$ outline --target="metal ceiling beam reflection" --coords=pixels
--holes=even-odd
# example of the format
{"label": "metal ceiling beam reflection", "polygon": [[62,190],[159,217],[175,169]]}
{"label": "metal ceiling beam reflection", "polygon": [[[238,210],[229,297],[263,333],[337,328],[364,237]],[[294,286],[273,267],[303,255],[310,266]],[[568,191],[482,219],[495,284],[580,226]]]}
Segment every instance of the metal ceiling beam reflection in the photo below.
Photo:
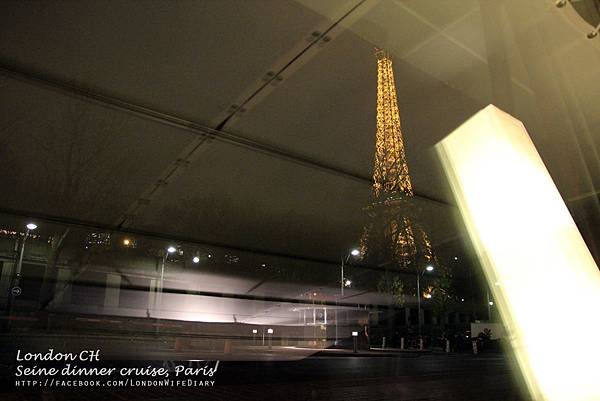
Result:
{"label": "metal ceiling beam reflection", "polygon": [[[372,184],[370,176],[351,171],[337,166],[280,148],[224,131],[213,129],[196,122],[133,102],[105,94],[97,90],[73,83],[21,66],[10,63],[4,60],[0,60],[0,73],[19,81],[50,89],[69,96],[79,98],[103,106],[186,131],[210,139],[217,140],[304,166],[357,181],[370,186]],[[415,197],[440,205],[456,207],[455,205],[443,200],[424,194],[415,193]]]}
{"label": "metal ceiling beam reflection", "polygon": [[360,0],[327,28],[322,33],[318,33],[311,42],[296,54],[280,68],[275,72],[261,85],[245,99],[241,101],[238,107],[236,108],[215,127],[220,130],[223,129],[235,114],[247,107],[247,105],[271,84],[282,77],[285,72],[307,54],[308,51],[320,42],[327,38],[329,33],[337,27],[344,20],[356,11],[356,10],[368,0]]}

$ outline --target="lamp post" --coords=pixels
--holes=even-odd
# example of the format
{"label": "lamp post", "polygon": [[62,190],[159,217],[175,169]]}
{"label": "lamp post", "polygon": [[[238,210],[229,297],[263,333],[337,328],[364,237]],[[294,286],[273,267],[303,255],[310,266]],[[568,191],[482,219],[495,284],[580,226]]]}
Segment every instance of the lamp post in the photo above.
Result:
{"label": "lamp post", "polygon": [[33,223],[26,224],[27,229],[23,238],[19,251],[17,264],[15,270],[15,277],[11,291],[12,293],[12,288],[20,286],[19,285],[21,277],[22,263],[24,255],[25,243],[31,231],[37,229],[37,225]]}
{"label": "lamp post", "polygon": [[344,295],[344,287],[346,286],[346,282],[348,282],[348,286],[351,283],[350,280],[345,280],[344,277],[344,267],[345,265],[348,261],[350,257],[351,256],[355,257],[359,255],[360,255],[360,251],[358,249],[354,248],[347,254],[345,258],[342,255],[341,262],[341,279],[340,283],[341,293],[341,297],[345,296]]}
{"label": "lamp post", "polygon": [[[161,268],[160,279],[157,288],[157,294],[154,301],[155,305],[155,314],[158,307],[162,308],[162,298],[164,282],[164,273],[166,261],[169,254],[176,252],[176,248],[173,246],[169,246],[164,253],[161,259]],[[160,330],[158,323],[155,329],[155,333],[158,334]],[[157,317],[157,322],[160,321],[160,316]]]}
{"label": "lamp post", "polygon": [[176,248],[173,246],[169,246],[163,256],[161,262],[161,271],[159,283],[158,288],[158,301],[157,303],[159,307],[162,307],[162,296],[164,284],[164,276],[165,266],[168,255],[173,253],[176,252]]}
{"label": "lamp post", "polygon": [[434,270],[434,268],[432,265],[428,265],[427,267],[420,272],[417,276],[417,288],[418,310],[418,333],[419,339],[421,336],[421,329],[422,325],[421,312],[421,300],[420,281],[420,277],[426,272],[430,272]]}
{"label": "lamp post", "polygon": [[[344,267],[347,262],[351,256],[356,257],[361,254],[359,249],[354,248],[344,257],[343,255],[341,258],[341,265],[340,288],[340,298],[344,297],[344,287],[352,285],[350,280],[345,280],[344,275]],[[335,315],[335,340],[334,345],[338,346],[338,322],[339,312],[338,308]]]}
{"label": "lamp post", "polygon": [[271,350],[272,348],[272,340],[273,332],[274,332],[272,328],[268,328],[267,330],[268,338],[268,349]]}
{"label": "lamp post", "polygon": [[[8,315],[12,316],[14,305],[15,299],[21,292],[20,285],[22,266],[23,259],[24,255],[25,245],[26,240],[29,236],[31,231],[37,229],[37,225],[33,223],[28,223],[26,226],[26,231],[20,245],[17,258],[17,262],[15,268],[15,272],[10,287],[9,285],[8,303],[7,307]],[[8,323],[10,326],[10,319]]]}
{"label": "lamp post", "polygon": [[492,323],[492,318],[491,307],[494,303],[492,302],[490,298],[490,293],[488,289],[486,292],[487,301],[488,315],[488,322]]}

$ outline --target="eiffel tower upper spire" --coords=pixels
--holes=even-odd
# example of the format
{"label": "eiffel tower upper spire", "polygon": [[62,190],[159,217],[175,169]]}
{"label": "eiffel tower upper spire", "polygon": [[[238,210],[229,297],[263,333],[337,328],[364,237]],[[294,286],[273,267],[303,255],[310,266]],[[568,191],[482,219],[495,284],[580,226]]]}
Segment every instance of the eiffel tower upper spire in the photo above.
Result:
{"label": "eiffel tower upper spire", "polygon": [[377,48],[376,53],[378,70],[377,89],[376,149],[375,153],[373,177],[373,192],[374,198],[378,198],[386,193],[400,192],[408,196],[413,196],[413,190],[408,168],[401,129],[400,115],[397,100],[396,90],[391,59],[386,51]]}

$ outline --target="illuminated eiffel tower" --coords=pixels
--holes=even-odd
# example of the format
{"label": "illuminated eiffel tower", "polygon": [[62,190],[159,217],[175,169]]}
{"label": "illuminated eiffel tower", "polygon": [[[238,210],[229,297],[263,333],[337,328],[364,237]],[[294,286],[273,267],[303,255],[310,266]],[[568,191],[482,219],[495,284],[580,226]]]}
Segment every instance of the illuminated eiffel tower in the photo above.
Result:
{"label": "illuminated eiffel tower", "polygon": [[393,269],[404,269],[422,267],[434,260],[430,241],[427,234],[418,223],[419,211],[414,202],[414,194],[407,164],[402,134],[391,58],[386,51],[377,49],[375,54],[377,59],[378,72],[377,91],[376,148],[374,162],[372,196],[372,203],[365,209],[369,217],[361,241],[361,253],[363,260],[375,265]]}

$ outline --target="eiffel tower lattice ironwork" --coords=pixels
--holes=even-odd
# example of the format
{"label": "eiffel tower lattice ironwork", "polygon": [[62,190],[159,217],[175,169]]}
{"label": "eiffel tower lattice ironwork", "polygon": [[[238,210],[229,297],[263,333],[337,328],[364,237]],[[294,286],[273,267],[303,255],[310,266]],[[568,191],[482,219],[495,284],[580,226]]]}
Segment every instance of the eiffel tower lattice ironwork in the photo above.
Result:
{"label": "eiffel tower lattice ironwork", "polygon": [[375,265],[399,269],[416,268],[416,264],[433,262],[433,256],[430,239],[419,223],[419,211],[414,201],[414,194],[405,152],[391,58],[386,51],[377,49],[376,54],[378,70],[377,87],[377,124],[372,193],[372,202],[365,209],[369,217],[361,241],[361,252],[363,260]]}

